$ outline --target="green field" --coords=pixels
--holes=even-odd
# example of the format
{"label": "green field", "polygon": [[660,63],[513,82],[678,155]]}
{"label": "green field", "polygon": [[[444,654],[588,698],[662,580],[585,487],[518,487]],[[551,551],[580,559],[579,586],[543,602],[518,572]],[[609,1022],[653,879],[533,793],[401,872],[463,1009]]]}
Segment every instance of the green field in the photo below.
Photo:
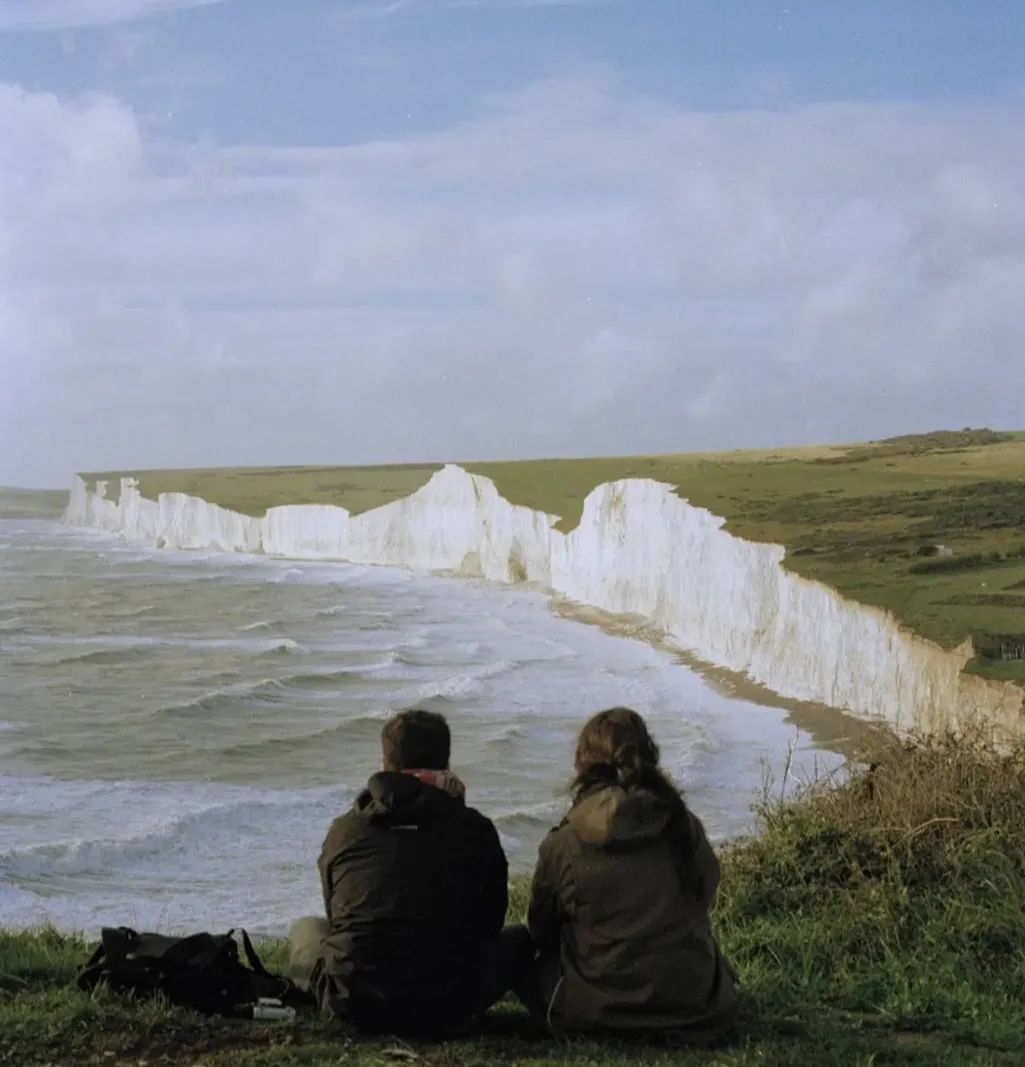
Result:
{"label": "green field", "polygon": [[0,518],[16,519],[27,518],[52,518],[58,516],[68,503],[69,495],[66,490],[36,490],[6,487],[0,486]]}
{"label": "green field", "polygon": [[[623,478],[649,478],[671,484],[681,496],[726,518],[728,530],[744,538],[787,546],[786,566],[798,574],[825,582],[853,600],[890,610],[906,626],[948,648],[973,638],[979,653],[968,669],[988,676],[1025,683],[1025,660],[1009,658],[1025,650],[1025,434],[967,430],[924,434],[859,445],[641,457],[460,463],[469,471],[492,478],[507,500],[560,516],[558,528],[568,532],[578,523],[584,498],[598,484]],[[138,477],[143,495],[153,498],[165,491],[184,491],[248,515],[262,515],[269,506],[329,502],[359,513],[409,495],[428,481],[441,464],[365,467],[296,467],[89,473],[85,479]],[[940,544],[954,555],[928,556]]]}
{"label": "green field", "polygon": [[[795,802],[783,804],[768,795],[762,805],[760,835],[723,852],[723,882],[713,924],[727,955],[738,968],[745,1000],[741,1026],[730,1048],[686,1051],[589,1040],[556,1041],[533,1034],[524,1013],[509,1000],[492,1012],[483,1034],[436,1046],[332,1036],[316,1023],[260,1024],[207,1020],[160,1003],[134,1003],[105,993],[91,998],[73,987],[74,975],[89,953],[86,942],[49,931],[0,934],[0,1063],[220,1067],[297,1067],[301,1065],[448,1067],[556,1067],[618,1067],[677,1064],[683,1067],[840,1067],[1008,1065],[1025,1063],[1025,787],[1025,746],[1001,755],[965,738],[903,742],[880,735],[846,784],[818,783]],[[272,968],[284,966],[282,945],[270,943],[262,952]],[[526,888],[518,883],[509,917],[521,918]],[[125,921],[112,902],[110,923]]]}

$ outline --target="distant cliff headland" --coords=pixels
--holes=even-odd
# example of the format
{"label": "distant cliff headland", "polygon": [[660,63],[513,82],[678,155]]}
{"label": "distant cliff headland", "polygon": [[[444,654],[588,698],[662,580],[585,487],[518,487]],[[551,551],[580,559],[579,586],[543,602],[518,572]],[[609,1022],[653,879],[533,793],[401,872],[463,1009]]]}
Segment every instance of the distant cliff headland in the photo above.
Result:
{"label": "distant cliff headland", "polygon": [[532,581],[580,603],[650,619],[674,643],[713,663],[747,674],[785,696],[817,701],[910,729],[939,731],[974,719],[1020,734],[1025,662],[1025,433],[966,430],[913,435],[859,445],[667,456],[362,467],[314,467],[92,472],[77,478],[66,519],[152,544],[388,564],[479,575],[499,582]]}

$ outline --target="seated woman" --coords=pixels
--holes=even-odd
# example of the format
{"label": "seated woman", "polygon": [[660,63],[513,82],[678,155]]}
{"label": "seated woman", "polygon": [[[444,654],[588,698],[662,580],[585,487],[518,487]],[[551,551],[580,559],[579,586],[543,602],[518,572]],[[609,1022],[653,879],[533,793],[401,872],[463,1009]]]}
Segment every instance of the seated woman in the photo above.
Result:
{"label": "seated woman", "polygon": [[542,843],[531,892],[527,924],[539,953],[532,972],[520,992],[527,1007],[554,1031],[687,1032],[681,1036],[698,1042],[713,1040],[730,1027],[738,1004],[731,972],[711,935],[709,915],[719,881],[719,866],[702,827],[659,766],[659,750],[640,715],[625,707],[597,713],[583,728],[577,745],[572,807],[566,819]]}

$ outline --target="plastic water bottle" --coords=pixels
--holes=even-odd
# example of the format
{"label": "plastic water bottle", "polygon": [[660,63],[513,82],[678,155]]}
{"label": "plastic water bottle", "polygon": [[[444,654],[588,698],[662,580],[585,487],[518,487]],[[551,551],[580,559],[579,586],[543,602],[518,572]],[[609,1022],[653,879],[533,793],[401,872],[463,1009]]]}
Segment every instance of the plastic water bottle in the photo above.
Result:
{"label": "plastic water bottle", "polygon": [[281,1001],[274,998],[259,998],[252,1010],[252,1020],[265,1022],[276,1021],[290,1021],[296,1019],[296,1010],[281,1003]]}

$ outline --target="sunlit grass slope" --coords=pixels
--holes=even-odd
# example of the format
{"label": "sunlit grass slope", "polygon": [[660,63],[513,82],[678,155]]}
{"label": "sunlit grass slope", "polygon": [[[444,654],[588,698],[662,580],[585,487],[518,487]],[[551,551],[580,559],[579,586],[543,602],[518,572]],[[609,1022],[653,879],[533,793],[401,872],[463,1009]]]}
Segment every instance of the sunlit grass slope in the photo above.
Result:
{"label": "sunlit grass slope", "polygon": [[[331,1036],[315,1023],[265,1025],[209,1020],[153,1002],[139,1004],[108,994],[90,998],[74,988],[74,975],[89,953],[87,942],[50,931],[0,932],[0,1064],[165,1064],[216,1067],[296,1067],[301,1064],[364,1067],[401,1063],[422,1067],[514,1067],[679,1065],[683,1067],[824,1067],[1008,1065],[1025,1063],[1025,752],[993,753],[984,743],[962,738],[902,742],[879,735],[864,764],[835,788],[823,781],[793,803],[764,802],[759,836],[724,850],[722,887],[713,920],[720,943],[738,970],[745,999],[740,1032],[734,1046],[712,1051],[672,1051],[635,1042],[549,1040],[532,1033],[523,1012],[508,1000],[492,1014],[485,1034],[437,1046]],[[285,967],[283,945],[266,944],[263,957],[276,970]],[[509,918],[522,918],[526,886],[515,885]],[[112,903],[110,925],[126,919]]]}
{"label": "sunlit grass slope", "polygon": [[[906,626],[950,648],[972,637],[982,653],[969,668],[994,677],[1025,681],[1025,662],[1001,659],[1004,649],[1025,641],[1025,434],[967,430],[914,435],[861,445],[640,457],[460,463],[468,470],[492,478],[507,500],[559,516],[558,529],[569,531],[578,523],[584,498],[597,485],[621,478],[649,478],[671,484],[681,496],[726,518],[729,531],[750,540],[781,543],[787,547],[786,567],[806,577],[819,579],[854,600],[891,610]],[[329,502],[358,513],[406,496],[425,484],[441,464],[404,466],[256,468],[90,473],[83,477],[115,480],[125,473],[138,477],[143,495],[153,498],[165,491],[184,491],[246,514],[262,515],[270,505]],[[940,544],[954,555],[930,555]]]}

